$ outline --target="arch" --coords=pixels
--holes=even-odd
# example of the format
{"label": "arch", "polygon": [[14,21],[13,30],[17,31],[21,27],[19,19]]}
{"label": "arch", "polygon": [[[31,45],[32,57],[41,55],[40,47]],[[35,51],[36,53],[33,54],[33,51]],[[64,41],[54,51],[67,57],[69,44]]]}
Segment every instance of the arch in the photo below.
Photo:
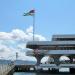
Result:
{"label": "arch", "polygon": [[60,57],[59,60],[60,61],[70,60],[70,58],[68,56],[64,55]]}
{"label": "arch", "polygon": [[49,56],[45,56],[41,59],[41,63],[45,63],[47,61],[48,57]]}
{"label": "arch", "polygon": [[54,59],[50,56],[46,56],[42,58],[41,63],[45,63],[48,64],[54,62]]}
{"label": "arch", "polygon": [[70,63],[70,58],[68,56],[64,55],[60,57],[59,60],[61,63]]}

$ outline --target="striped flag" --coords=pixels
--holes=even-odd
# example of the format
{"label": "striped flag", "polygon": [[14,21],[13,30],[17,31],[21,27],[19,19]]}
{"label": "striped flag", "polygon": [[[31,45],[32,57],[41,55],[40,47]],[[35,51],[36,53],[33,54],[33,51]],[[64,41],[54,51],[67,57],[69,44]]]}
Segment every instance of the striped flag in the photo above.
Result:
{"label": "striped flag", "polygon": [[23,14],[23,16],[33,16],[35,12],[35,10],[31,10],[28,12]]}

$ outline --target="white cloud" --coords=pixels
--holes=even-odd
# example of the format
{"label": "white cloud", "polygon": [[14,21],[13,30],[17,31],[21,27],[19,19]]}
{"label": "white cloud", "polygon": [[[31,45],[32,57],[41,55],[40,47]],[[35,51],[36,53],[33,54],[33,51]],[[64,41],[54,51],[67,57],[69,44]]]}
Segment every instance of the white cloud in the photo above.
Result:
{"label": "white cloud", "polygon": [[11,54],[12,52],[13,54],[12,48],[5,46],[7,45],[0,44],[0,57],[3,58],[8,58]]}
{"label": "white cloud", "polygon": [[[28,49],[24,48],[26,47],[26,42],[29,41],[33,40],[33,32],[32,34],[33,30],[33,28],[31,25],[30,27],[25,30],[27,31],[24,31],[20,29],[14,29],[10,32],[9,33],[5,32],[0,32],[0,58],[5,58],[5,59],[9,58],[10,55],[10,58],[13,58],[14,60],[16,52],[17,52],[21,55],[26,53],[23,53]],[[44,40],[45,42],[46,38],[41,35],[37,34],[35,34],[35,40],[40,41]],[[25,59],[28,57],[24,58]],[[12,57],[12,56],[13,56],[14,57]]]}
{"label": "white cloud", "polygon": [[11,39],[12,35],[12,34],[4,32],[0,32],[0,41],[2,39],[3,40],[7,40]]}
{"label": "white cloud", "polygon": [[[32,32],[33,29],[31,25],[26,31],[25,33],[23,30],[18,29],[14,29],[10,32],[9,33],[5,32],[0,32],[0,40],[19,40],[26,41],[33,40],[33,32],[32,34],[33,30]],[[35,34],[35,40],[41,41],[42,40],[46,40],[46,38],[41,35]]]}
{"label": "white cloud", "polygon": [[33,31],[33,27],[31,25],[30,27],[26,29],[26,33],[32,33]]}
{"label": "white cloud", "polygon": [[15,39],[20,40],[25,40],[23,39],[27,38],[27,36],[23,30],[18,29],[14,29],[14,30],[11,31],[13,32],[9,33],[13,35],[11,38],[15,40]]}
{"label": "white cloud", "polygon": [[36,34],[35,36],[35,40],[40,41],[46,41],[46,38],[41,35]]}

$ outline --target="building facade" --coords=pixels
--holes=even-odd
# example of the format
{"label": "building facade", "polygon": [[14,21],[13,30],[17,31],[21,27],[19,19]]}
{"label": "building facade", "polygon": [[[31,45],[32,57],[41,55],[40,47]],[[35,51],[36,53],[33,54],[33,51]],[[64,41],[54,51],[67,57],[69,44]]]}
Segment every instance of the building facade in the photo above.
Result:
{"label": "building facade", "polygon": [[69,61],[65,64],[68,64],[68,66],[65,65],[64,67],[66,67],[75,68],[75,64],[73,60],[75,59],[75,35],[54,35],[53,34],[52,39],[51,41],[31,41],[27,43],[26,47],[34,50],[31,52],[26,53],[29,55],[32,55],[36,57],[37,59],[37,64],[40,65],[40,61],[43,56],[47,55],[53,58],[54,60],[54,64],[58,65],[57,66],[58,68],[61,63],[59,60],[60,57],[64,55],[68,57],[70,59],[70,63]]}

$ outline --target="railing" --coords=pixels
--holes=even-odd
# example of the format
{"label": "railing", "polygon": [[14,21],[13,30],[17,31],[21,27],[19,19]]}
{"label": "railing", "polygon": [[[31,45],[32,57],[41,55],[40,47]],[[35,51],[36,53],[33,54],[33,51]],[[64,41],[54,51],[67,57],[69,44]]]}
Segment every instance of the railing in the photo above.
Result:
{"label": "railing", "polygon": [[65,54],[69,54],[70,55],[75,54],[75,50],[35,50],[33,51],[28,51],[27,50],[26,55],[30,56],[33,55],[34,56],[36,54],[45,55],[49,55],[58,54],[56,55]]}
{"label": "railing", "polygon": [[43,68],[75,68],[75,64],[58,64],[60,65],[52,64],[40,64],[40,66],[38,67]]}
{"label": "railing", "polygon": [[6,75],[14,68],[14,64],[10,63],[11,64],[0,64],[0,75]]}
{"label": "railing", "polygon": [[32,56],[33,54],[33,56],[37,54],[43,55],[47,53],[49,51],[45,50],[41,51],[43,50],[35,50],[33,51],[27,51],[26,54],[28,56]]}

